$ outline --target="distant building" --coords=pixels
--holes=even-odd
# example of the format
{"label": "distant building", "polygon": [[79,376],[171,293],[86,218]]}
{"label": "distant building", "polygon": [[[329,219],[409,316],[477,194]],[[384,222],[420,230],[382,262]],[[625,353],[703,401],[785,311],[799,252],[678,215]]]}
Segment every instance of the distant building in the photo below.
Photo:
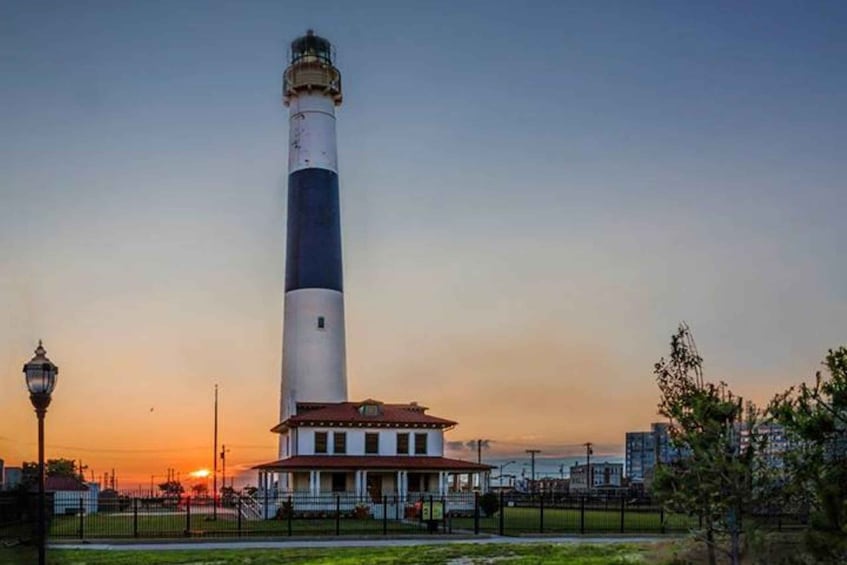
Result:
{"label": "distant building", "polygon": [[[784,457],[786,452],[796,446],[789,438],[783,425],[771,422],[758,424],[755,428],[755,432],[759,437],[764,439],[764,447],[761,455],[765,460],[767,467],[774,469],[781,469],[784,465]],[[740,433],[740,449],[743,451],[749,446],[751,434],[749,429],[745,426],[741,426]]]}
{"label": "distant building", "polygon": [[535,480],[535,485],[534,492],[541,493],[567,494],[569,492],[570,478],[552,478],[546,477]]}
{"label": "distant building", "polygon": [[5,488],[5,473],[4,460],[0,458],[0,490],[4,490]]}
{"label": "distant building", "polygon": [[45,492],[53,494],[53,515],[77,514],[81,508],[85,514],[97,513],[98,509],[99,484],[95,483],[86,483],[76,478],[59,476],[48,476],[45,480]]}
{"label": "distant building", "polygon": [[4,471],[4,475],[3,490],[11,490],[17,488],[22,482],[22,467],[6,467]]}
{"label": "distant building", "polygon": [[633,483],[643,483],[646,478],[650,477],[657,463],[667,463],[679,457],[679,451],[671,445],[668,423],[652,423],[650,431],[636,432],[626,432],[626,452],[625,461],[627,478]]}
{"label": "distant building", "polygon": [[[577,464],[570,467],[570,477],[569,488],[571,493],[580,493],[592,491],[600,491],[612,489],[618,489],[622,487],[623,468],[623,464],[619,463],[609,463],[601,462],[588,465],[582,464]],[[591,481],[589,486],[589,476]]]}

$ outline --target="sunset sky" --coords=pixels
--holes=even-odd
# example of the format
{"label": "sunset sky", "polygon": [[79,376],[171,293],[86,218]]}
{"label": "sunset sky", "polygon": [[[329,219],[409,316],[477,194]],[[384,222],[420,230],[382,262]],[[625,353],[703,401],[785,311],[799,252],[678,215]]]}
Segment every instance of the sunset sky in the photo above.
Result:
{"label": "sunset sky", "polygon": [[211,466],[213,386],[220,384],[221,442],[230,447],[230,469],[275,459],[279,399],[287,163],[287,113],[279,98],[288,42],[311,27],[336,45],[345,91],[338,122],[350,398],[421,402],[434,414],[460,421],[448,440],[491,439],[490,457],[540,447],[551,457],[593,440],[607,453],[622,453],[625,431],[646,428],[656,419],[657,392],[651,371],[681,319],[691,324],[710,379],[725,379],[738,394],[760,401],[814,373],[828,348],[847,343],[847,3],[841,2],[314,2],[5,2],[0,5],[0,452],[8,466],[36,458],[36,425],[20,371],[41,337],[61,372],[47,420],[48,457],[82,458],[98,475],[114,467],[126,482],[145,482],[171,467],[186,471]]}

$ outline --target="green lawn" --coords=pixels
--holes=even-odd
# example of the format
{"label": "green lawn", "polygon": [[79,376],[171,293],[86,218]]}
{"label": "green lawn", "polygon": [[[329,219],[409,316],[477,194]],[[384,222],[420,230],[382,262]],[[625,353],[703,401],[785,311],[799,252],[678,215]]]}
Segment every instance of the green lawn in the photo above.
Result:
{"label": "green lawn", "polygon": [[[96,513],[83,517],[84,539],[123,538],[141,538],[184,538],[187,526],[192,537],[208,536],[235,537],[239,535],[239,527],[236,517],[230,514],[219,515],[217,520],[211,520],[208,515],[193,515],[188,526],[185,513],[151,515],[139,514],[137,524],[131,514]],[[511,535],[542,533],[539,508],[506,507],[504,518],[504,534]],[[543,533],[580,533],[580,511],[576,509],[545,508]],[[630,510],[624,513],[624,533],[660,533],[664,529],[658,512]],[[620,532],[621,526],[619,510],[592,510],[585,510],[585,533]],[[288,522],[284,520],[242,520],[240,535],[288,536]],[[336,521],[332,518],[319,519],[293,519],[291,526],[291,535],[336,535]],[[345,518],[340,521],[339,534],[344,535],[380,535],[383,531],[382,520]],[[80,518],[72,516],[56,516],[51,523],[50,536],[54,539],[79,539]],[[696,521],[685,516],[665,514],[664,532],[684,532],[696,525]],[[388,534],[425,533],[421,525],[388,520]],[[499,516],[480,518],[480,531],[496,534],[499,530]],[[451,518],[452,530],[473,531],[473,518]]]}
{"label": "green lawn", "polygon": [[449,544],[451,545],[383,548],[297,549],[267,550],[181,550],[152,552],[136,551],[108,551],[52,549],[48,560],[51,565],[131,565],[205,564],[224,565],[295,564],[299,563],[345,565],[361,564],[376,565],[401,563],[434,565],[459,562],[464,563],[551,564],[610,565],[621,564],[658,563],[655,548],[648,545],[570,545],[536,544],[507,545],[503,544],[474,545],[468,544]]}
{"label": "green lawn", "polygon": [[[540,512],[538,508],[506,507],[504,517],[504,534],[509,535],[528,533],[539,533],[541,529]],[[544,508],[544,533],[580,533],[580,509]],[[624,515],[624,533],[660,533],[662,529],[660,513],[651,511],[626,511]],[[621,528],[620,512],[616,510],[585,510],[585,533],[620,532]],[[664,528],[666,532],[684,532],[696,525],[696,520],[686,516],[666,514]],[[499,515],[490,517],[480,518],[480,528],[482,532],[495,533],[499,531]],[[473,518],[453,519],[453,528],[473,530]]]}
{"label": "green lawn", "polygon": [[[132,515],[120,515],[97,513],[83,517],[84,539],[111,538],[131,538],[135,536],[136,526]],[[173,537],[184,537],[187,525],[185,514],[148,515],[138,514],[137,529],[139,538]],[[230,515],[220,515],[217,520],[212,520],[206,515],[191,516],[189,528],[192,536],[237,536],[239,531],[237,519]],[[255,535],[288,536],[288,523],[284,520],[241,520],[241,536]],[[336,521],[331,519],[293,519],[291,525],[292,535],[336,535]],[[364,534],[378,535],[383,533],[382,520],[366,519],[361,520],[346,518],[340,521],[340,535]],[[50,536],[54,539],[79,539],[80,518],[72,516],[58,516],[53,519],[50,529]],[[421,531],[421,526],[389,520],[387,524],[388,533],[413,533]]]}

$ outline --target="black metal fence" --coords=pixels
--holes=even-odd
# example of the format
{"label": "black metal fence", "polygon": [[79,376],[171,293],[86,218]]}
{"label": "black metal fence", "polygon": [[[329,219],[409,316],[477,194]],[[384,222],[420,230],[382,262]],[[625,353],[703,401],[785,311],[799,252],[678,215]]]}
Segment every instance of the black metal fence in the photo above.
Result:
{"label": "black metal fence", "polygon": [[[392,494],[375,498],[345,493],[313,496],[299,493],[293,495],[264,493],[257,495],[237,494],[215,501],[206,497],[159,497],[133,493],[125,493],[94,501],[89,497],[58,493],[51,502],[49,533],[50,538],[86,540],[120,538],[247,537],[384,536],[442,534],[492,534],[512,536],[531,534],[590,534],[594,533],[655,534],[687,532],[700,526],[696,518],[667,512],[652,500],[622,496],[584,496],[458,493],[410,495],[404,498]],[[777,530],[802,521],[795,516],[770,513],[747,518]]]}

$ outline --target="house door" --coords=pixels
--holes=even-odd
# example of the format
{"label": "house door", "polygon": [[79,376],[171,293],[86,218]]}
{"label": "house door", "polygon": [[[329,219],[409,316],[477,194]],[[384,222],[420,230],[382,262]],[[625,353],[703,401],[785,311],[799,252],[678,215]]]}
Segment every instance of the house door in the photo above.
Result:
{"label": "house door", "polygon": [[367,479],[367,490],[373,502],[381,502],[382,498],[382,489],[383,477],[380,475],[376,475],[368,474]]}

